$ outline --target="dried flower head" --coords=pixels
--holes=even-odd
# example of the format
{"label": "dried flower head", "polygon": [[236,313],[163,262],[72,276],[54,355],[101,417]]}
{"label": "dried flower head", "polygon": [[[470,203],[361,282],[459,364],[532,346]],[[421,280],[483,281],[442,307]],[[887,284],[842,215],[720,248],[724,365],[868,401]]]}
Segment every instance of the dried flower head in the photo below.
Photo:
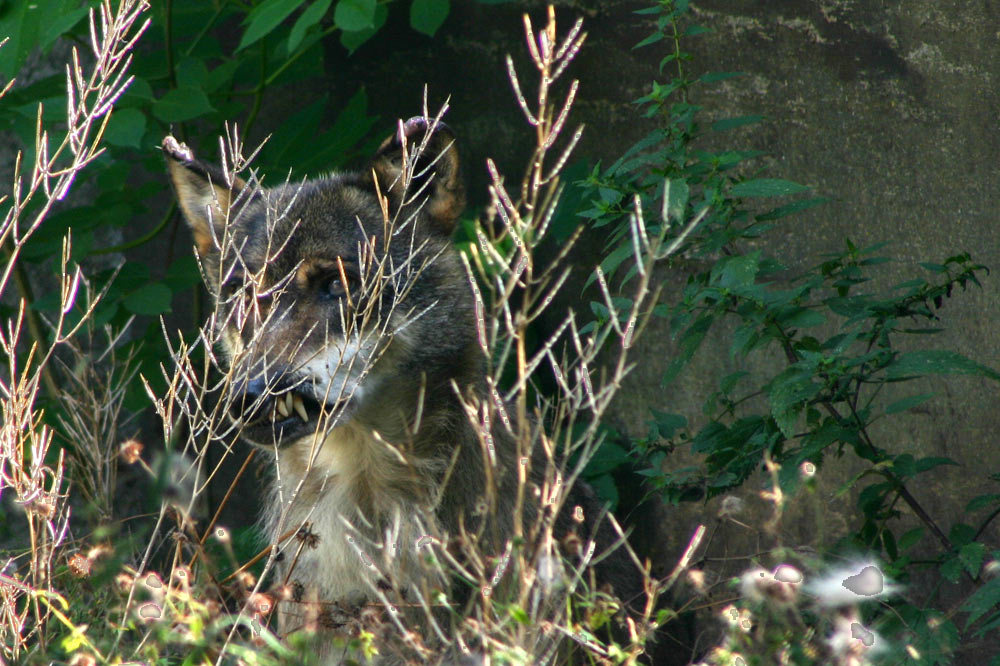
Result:
{"label": "dried flower head", "polygon": [[95,657],[88,653],[76,652],[72,657],[69,663],[69,666],[96,666],[97,662]]}
{"label": "dried flower head", "polygon": [[115,583],[120,592],[124,593],[128,593],[131,589],[134,583],[134,578],[130,575],[126,573],[119,573],[115,578]]}
{"label": "dried flower head", "polygon": [[731,517],[742,513],[745,508],[745,501],[736,496],[730,495],[724,498],[718,513],[719,518],[727,517]]}
{"label": "dried flower head", "polygon": [[292,584],[283,584],[272,587],[268,593],[277,601],[286,601],[293,600],[294,596],[294,588]]}
{"label": "dried flower head", "polygon": [[269,594],[265,593],[254,593],[249,599],[248,604],[249,608],[255,613],[266,616],[272,611],[275,605],[275,598]]}
{"label": "dried flower head", "polygon": [[802,577],[798,570],[788,565],[781,565],[772,573],[758,567],[744,573],[741,579],[741,592],[744,598],[754,602],[772,601],[781,604],[790,604],[796,600]]}
{"label": "dried flower head", "polygon": [[729,626],[738,629],[744,633],[749,632],[752,627],[752,613],[747,609],[741,609],[731,603],[721,611],[721,615],[725,623]]}
{"label": "dried flower head", "polygon": [[144,448],[142,443],[134,439],[128,439],[120,446],[119,454],[124,461],[128,464],[133,464],[140,460]]}
{"label": "dried flower head", "polygon": [[37,516],[44,520],[51,520],[55,515],[57,507],[57,499],[54,495],[38,490],[22,504],[26,512]]}
{"label": "dried flower head", "polygon": [[256,584],[256,578],[251,572],[247,571],[243,571],[238,574],[237,579],[242,586],[247,589],[252,589]]}
{"label": "dried flower head", "polygon": [[73,553],[68,559],[68,566],[71,573],[78,578],[85,578],[91,575],[93,564],[92,560],[80,553]]}
{"label": "dried flower head", "polygon": [[686,574],[689,583],[690,583],[697,593],[703,594],[707,591],[706,582],[706,576],[705,572],[699,569],[689,569]]}

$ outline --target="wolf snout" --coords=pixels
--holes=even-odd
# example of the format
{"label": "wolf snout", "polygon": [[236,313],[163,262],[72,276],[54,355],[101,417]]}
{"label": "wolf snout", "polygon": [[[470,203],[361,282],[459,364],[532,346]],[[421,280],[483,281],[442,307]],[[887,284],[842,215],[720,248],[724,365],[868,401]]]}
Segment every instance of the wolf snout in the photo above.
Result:
{"label": "wolf snout", "polygon": [[304,422],[308,422],[310,418],[304,397],[294,390],[297,385],[288,380],[268,381],[264,376],[246,381],[241,387],[234,387],[234,395],[230,407],[230,414],[234,421],[247,425],[279,421],[292,418],[297,418]]}

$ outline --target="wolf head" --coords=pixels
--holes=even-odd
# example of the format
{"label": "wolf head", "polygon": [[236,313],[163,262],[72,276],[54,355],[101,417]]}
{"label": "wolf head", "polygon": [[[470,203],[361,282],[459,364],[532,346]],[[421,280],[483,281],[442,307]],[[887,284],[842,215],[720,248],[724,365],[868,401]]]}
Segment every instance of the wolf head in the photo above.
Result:
{"label": "wolf head", "polygon": [[477,353],[471,291],[450,239],[465,198],[452,132],[434,119],[416,118],[400,124],[398,132],[383,143],[365,170],[263,188],[254,175],[247,182],[196,159],[189,149],[169,135],[162,144],[180,207],[193,233],[205,281],[216,305],[213,325],[232,381],[227,401],[244,438],[262,446],[285,446],[355,419],[408,428],[427,397],[452,392],[457,377],[467,370],[470,356]]}

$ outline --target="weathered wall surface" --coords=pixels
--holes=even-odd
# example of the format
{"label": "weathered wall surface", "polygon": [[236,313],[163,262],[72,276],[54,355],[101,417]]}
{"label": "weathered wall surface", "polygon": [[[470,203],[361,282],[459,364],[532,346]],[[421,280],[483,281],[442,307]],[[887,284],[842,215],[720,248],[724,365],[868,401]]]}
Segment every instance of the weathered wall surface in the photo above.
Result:
{"label": "weathered wall surface", "polygon": [[[980,262],[995,268],[1000,258],[994,196],[998,186],[997,77],[1000,73],[998,7],[990,3],[924,2],[726,2],[706,0],[697,4],[700,21],[716,30],[695,45],[694,67],[748,73],[701,97],[700,103],[720,117],[762,113],[769,119],[740,136],[748,146],[770,152],[770,174],[810,184],[831,203],[785,221],[765,241],[766,248],[803,267],[816,263],[821,253],[841,249],[845,236],[862,245],[891,240],[884,252],[901,259],[882,275],[885,286],[901,282],[919,272],[915,262],[937,260],[966,249]],[[969,498],[991,490],[988,475],[1000,468],[995,436],[998,424],[996,385],[981,380],[948,378],[905,387],[906,394],[933,391],[939,396],[924,408],[886,421],[875,430],[878,439],[888,450],[954,458],[962,467],[942,468],[910,485],[914,495],[942,526],[958,521]],[[996,368],[1000,363],[994,319],[1000,308],[1000,292],[993,277],[983,289],[957,295],[941,312],[946,334],[914,343],[953,349]],[[816,497],[790,510],[784,525],[786,546],[832,540],[860,526],[851,495],[836,500],[833,493],[855,466],[837,462],[828,465]],[[711,357],[711,343],[680,385],[664,397],[671,409],[697,419],[699,403],[728,367],[727,358]],[[731,524],[723,528],[712,549],[717,557],[753,553],[758,534]],[[632,378],[634,396],[656,396],[657,371],[644,363]],[[648,336],[645,355],[656,360],[669,355],[672,347],[659,336]],[[640,423],[646,404],[623,400],[619,414],[626,423]],[[959,663],[972,663],[995,653],[996,645],[968,646]],[[934,603],[946,608],[959,601],[962,591],[945,584]],[[753,504],[755,488],[748,484],[741,495]],[[761,518],[751,510],[743,521],[758,526]],[[928,553],[938,552],[937,544],[927,541]],[[986,542],[997,540],[995,523]]]}
{"label": "weathered wall surface", "polygon": [[[999,184],[1000,5],[991,1],[923,0],[889,3],[878,0],[704,0],[695,3],[697,20],[715,31],[688,43],[694,71],[744,71],[748,75],[699,94],[710,118],[763,113],[768,121],[723,137],[726,146],[767,150],[768,175],[810,184],[831,203],[785,220],[766,240],[763,247],[804,268],[819,261],[821,254],[842,249],[845,236],[861,245],[891,240],[885,252],[901,259],[882,275],[887,286],[914,276],[917,261],[935,261],[968,249],[980,263],[1000,268],[1000,229],[992,203]],[[417,112],[422,84],[429,84],[432,105],[451,94],[450,123],[459,130],[474,201],[485,199],[485,156],[494,156],[503,169],[522,163],[529,141],[503,71],[503,55],[511,51],[524,64],[519,15],[526,9],[541,18],[540,2],[495,6],[456,2],[439,38],[428,40],[399,25],[391,27],[349,60],[331,45],[329,93],[343,101],[364,83],[373,109],[387,117],[407,117]],[[877,429],[879,440],[890,450],[952,457],[963,466],[937,470],[911,491],[946,526],[955,521],[970,498],[988,488],[988,475],[1000,469],[996,433],[1000,428],[996,386],[976,379],[931,379],[908,393],[935,391],[939,397],[921,410],[897,417]],[[646,19],[631,13],[643,3],[582,0],[559,4],[566,28],[572,17],[583,14],[590,37],[571,74],[582,81],[575,119],[589,126],[578,153],[593,158],[612,158],[651,129],[637,122],[629,102],[644,93],[651,78],[666,79],[656,71],[661,51],[630,48],[652,30]],[[643,431],[650,406],[682,413],[697,425],[702,402],[722,375],[733,370],[726,354],[710,341],[679,383],[664,391],[658,381],[674,347],[662,329],[650,332],[636,354],[642,362],[632,375],[613,418],[632,433]],[[993,275],[984,286],[950,300],[940,314],[947,333],[918,343],[956,350],[993,367],[1000,367],[1000,347],[993,318],[1000,310],[1000,290]],[[813,499],[788,511],[786,545],[832,540],[859,526],[851,497],[835,498],[833,492],[853,467],[831,460]],[[664,566],[669,567],[697,522],[711,520],[718,504],[659,511],[659,529],[641,534]],[[711,548],[714,556],[753,555],[762,544],[757,531],[730,524],[722,527]],[[938,608],[958,599],[958,590],[942,589]],[[748,483],[743,496],[761,511],[754,485]],[[686,277],[678,271],[663,278],[677,289]],[[752,526],[763,521],[752,510],[743,520]],[[996,523],[987,534],[1000,541]],[[978,658],[971,647],[964,659]],[[599,238],[588,251],[600,250]]]}

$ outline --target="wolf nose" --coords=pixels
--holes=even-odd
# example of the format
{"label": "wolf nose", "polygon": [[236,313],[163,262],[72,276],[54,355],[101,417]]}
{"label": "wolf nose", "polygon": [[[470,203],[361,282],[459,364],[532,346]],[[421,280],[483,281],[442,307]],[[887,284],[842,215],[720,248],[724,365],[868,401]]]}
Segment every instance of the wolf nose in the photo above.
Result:
{"label": "wolf nose", "polygon": [[273,410],[275,387],[273,381],[269,383],[265,377],[261,376],[256,378],[246,380],[241,384],[234,384],[231,388],[233,397],[229,408],[230,416],[235,421],[247,424],[266,418],[267,414]]}
{"label": "wolf nose", "polygon": [[246,397],[252,400],[256,399],[263,395],[267,390],[267,383],[263,376],[249,381],[245,385],[243,393],[247,396]]}

